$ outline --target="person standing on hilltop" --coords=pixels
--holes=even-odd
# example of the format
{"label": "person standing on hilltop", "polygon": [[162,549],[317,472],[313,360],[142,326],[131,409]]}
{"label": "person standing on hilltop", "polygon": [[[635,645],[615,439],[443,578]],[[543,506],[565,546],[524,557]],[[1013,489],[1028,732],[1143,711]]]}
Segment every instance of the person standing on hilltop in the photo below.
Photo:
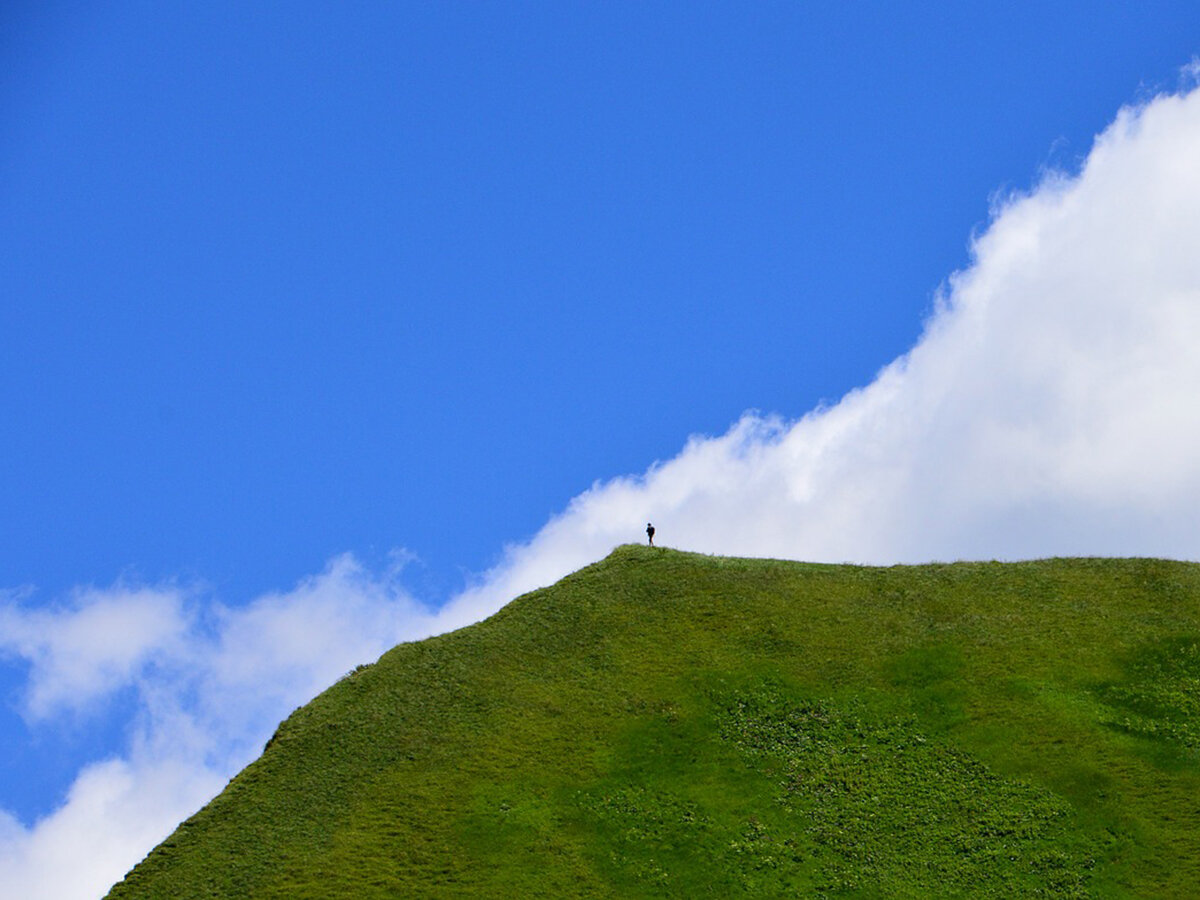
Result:
{"label": "person standing on hilltop", "polygon": [[648,542],[649,546],[653,546],[653,542],[655,531],[654,527],[651,523],[647,523],[646,531],[648,538]]}

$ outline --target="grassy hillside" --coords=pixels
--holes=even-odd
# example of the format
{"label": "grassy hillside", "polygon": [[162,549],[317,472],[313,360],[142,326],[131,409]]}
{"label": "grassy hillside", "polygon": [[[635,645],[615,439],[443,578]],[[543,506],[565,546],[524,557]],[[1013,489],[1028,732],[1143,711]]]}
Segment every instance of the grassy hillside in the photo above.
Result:
{"label": "grassy hillside", "polygon": [[630,546],[548,588],[521,597],[485,623],[399,648],[345,678],[283,723],[263,755],[112,890],[110,898],[245,898],[758,896],[901,897],[1192,897],[1200,884],[1200,565],[1150,560],[1072,560],[870,568],[719,558]]}

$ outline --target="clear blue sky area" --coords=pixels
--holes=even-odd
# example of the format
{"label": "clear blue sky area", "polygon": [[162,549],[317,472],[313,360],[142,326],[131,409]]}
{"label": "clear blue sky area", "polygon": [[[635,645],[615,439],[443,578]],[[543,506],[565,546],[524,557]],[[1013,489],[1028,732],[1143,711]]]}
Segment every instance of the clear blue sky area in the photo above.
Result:
{"label": "clear blue sky area", "polygon": [[[40,603],[79,583],[108,584],[119,575],[205,580],[230,605],[293,583],[344,550],[380,566],[395,546],[417,554],[405,575],[417,596],[440,602],[590,484],[675,455],[691,432],[720,433],[749,407],[794,417],[863,383],[916,340],[939,282],[967,261],[967,243],[997,189],[1028,187],[1044,166],[1073,166],[1122,104],[1177,85],[1178,71],[1200,48],[1200,7],[1193,3],[331,3],[5,3],[0,28],[0,587],[37,586]],[[85,722],[75,749],[48,748],[37,778],[64,779],[89,740]],[[20,672],[8,671],[1,733],[23,728],[12,710]],[[51,804],[30,791],[0,801],[26,814]],[[36,740],[9,755],[16,765],[38,752]]]}
{"label": "clear blue sky area", "polygon": [[1200,12],[1193,3],[963,4],[181,4],[22,4],[5,14],[0,111],[0,252],[3,260],[0,374],[0,585],[34,584],[51,592],[81,581],[107,582],[128,566],[150,579],[181,574],[208,579],[233,601],[259,590],[286,587],[343,549],[376,556],[403,545],[423,560],[409,571],[436,599],[494,560],[503,541],[526,536],[592,480],[635,471],[676,452],[690,432],[720,433],[747,407],[795,416],[860,384],[914,341],[936,285],[966,258],[966,240],[997,187],[1027,186],[1043,163],[1071,164],[1120,104],[1174,80],[1194,51]]}

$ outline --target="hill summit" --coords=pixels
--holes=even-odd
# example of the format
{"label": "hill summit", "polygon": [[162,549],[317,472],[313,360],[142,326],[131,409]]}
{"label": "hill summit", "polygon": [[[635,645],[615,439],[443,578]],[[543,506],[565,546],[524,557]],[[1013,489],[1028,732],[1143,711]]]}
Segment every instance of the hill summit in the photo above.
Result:
{"label": "hill summit", "polygon": [[110,891],[112,898],[620,897],[640,896],[1017,897],[1194,896],[1200,867],[1200,565],[1156,560],[1075,559],[876,568],[712,557],[627,545],[551,587],[522,596],[483,623],[403,646],[348,675],[282,723],[261,756]]}

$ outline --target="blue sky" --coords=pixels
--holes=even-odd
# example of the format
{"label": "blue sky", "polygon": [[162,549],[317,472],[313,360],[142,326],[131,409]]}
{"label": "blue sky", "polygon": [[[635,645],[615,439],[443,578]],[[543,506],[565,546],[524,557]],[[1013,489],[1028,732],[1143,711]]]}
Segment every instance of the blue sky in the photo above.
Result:
{"label": "blue sky", "polygon": [[[646,519],[665,516],[662,543],[745,553],[735,534],[686,532],[645,473],[684,471],[689,435],[723,436],[749,409],[765,413],[730,453],[738,465],[785,441],[779,429],[863,386],[925,338],[951,274],[977,265],[976,244],[1015,192],[1040,190],[1048,171],[1075,176],[1120,109],[1182,88],[1181,72],[1200,51],[1200,12],[1192,2],[933,4],[200,4],[10,4],[0,15],[0,499],[0,588],[13,610],[0,663],[0,804],[26,829],[61,806],[82,770],[100,759],[133,759],[148,677],[227,639],[219,610],[267,610],[265,597],[342,598],[405,604],[395,638],[439,628],[420,617],[480,587],[525,589],[559,571],[567,557],[538,549],[570,541],[570,511],[593,483],[634,476],[586,502],[632,496],[595,546],[640,538]],[[1030,532],[1034,506],[1005,507],[973,543],[820,543],[747,501],[745,522],[769,521],[781,542],[755,544],[780,555],[878,560],[1123,551],[1122,530]],[[49,672],[80,651],[55,628],[98,601],[89,584],[138,610],[175,610],[122,656],[95,660],[85,703],[62,699]],[[1037,484],[1080,484],[1090,521],[1127,522],[1123,496],[1100,489],[1114,464],[1038,476]],[[1192,475],[1166,467],[1180,479],[1134,498],[1162,538],[1127,550],[1189,555],[1184,525],[1153,504]],[[969,523],[997,505],[955,505]],[[339,664],[385,647],[356,643]]]}
{"label": "blue sky", "polygon": [[285,584],[343,549],[378,555],[402,545],[421,557],[411,573],[440,598],[493,561],[502,541],[523,538],[592,480],[634,471],[677,452],[688,433],[720,433],[748,407],[795,416],[862,383],[915,341],[935,287],[966,260],[966,242],[999,187],[1028,185],[1044,163],[1076,160],[1120,104],[1176,79],[1198,17],[1190,3],[1072,7],[935,5],[921,14],[898,6],[712,5],[374,4],[353,15],[322,7],[220,4],[60,4],[8,14],[1,113],[4,286],[0,411],[4,423],[0,583],[57,590],[134,569],[147,577],[198,576],[237,596]]}

